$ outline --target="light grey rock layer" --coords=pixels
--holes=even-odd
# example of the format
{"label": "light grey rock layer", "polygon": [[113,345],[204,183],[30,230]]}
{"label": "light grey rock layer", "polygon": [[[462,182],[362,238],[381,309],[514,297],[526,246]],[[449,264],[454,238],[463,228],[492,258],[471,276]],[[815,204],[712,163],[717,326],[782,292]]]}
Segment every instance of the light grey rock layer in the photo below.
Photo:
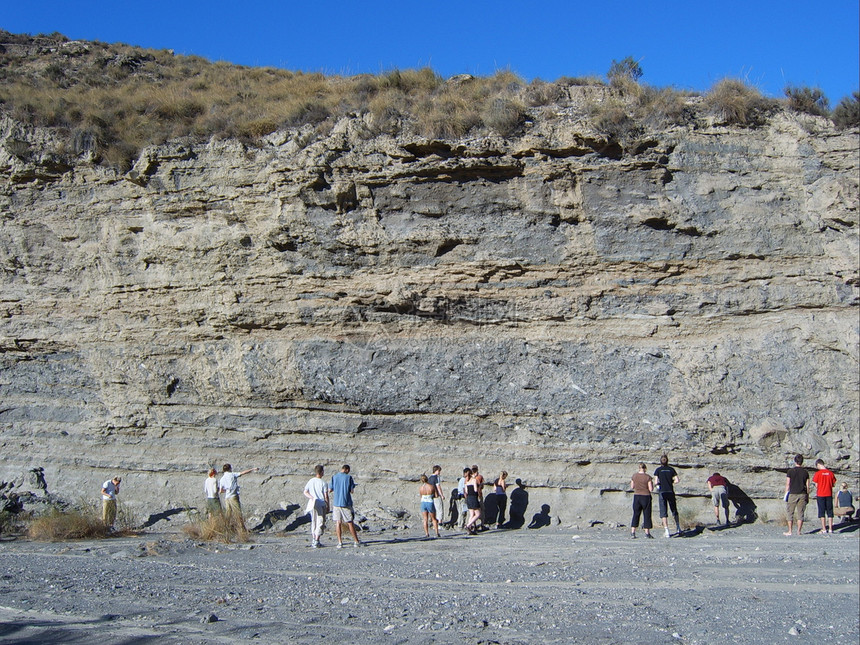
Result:
{"label": "light grey rock layer", "polygon": [[[680,467],[684,494],[703,494],[707,475],[718,469],[757,499],[777,499],[787,458],[796,451],[827,459],[842,480],[858,478],[858,132],[836,132],[823,120],[777,113],[764,128],[741,130],[710,124],[659,132],[633,152],[611,146],[562,111],[511,140],[488,137],[449,142],[370,136],[364,119],[344,119],[325,135],[308,128],[272,135],[261,149],[247,149],[234,140],[146,148],[131,173],[119,175],[84,162],[69,166],[52,163],[50,133],[0,119],[0,382],[0,479],[43,465],[50,487],[94,495],[106,474],[124,473],[126,501],[142,510],[198,501],[204,468],[226,462],[262,470],[244,479],[246,507],[259,513],[297,500],[314,463],[352,463],[366,502],[413,507],[413,480],[439,462],[449,483],[465,464],[479,463],[489,479],[504,467],[566,506],[619,508],[636,462],[654,463],[665,450]],[[20,140],[28,141],[28,157],[13,154]]]}

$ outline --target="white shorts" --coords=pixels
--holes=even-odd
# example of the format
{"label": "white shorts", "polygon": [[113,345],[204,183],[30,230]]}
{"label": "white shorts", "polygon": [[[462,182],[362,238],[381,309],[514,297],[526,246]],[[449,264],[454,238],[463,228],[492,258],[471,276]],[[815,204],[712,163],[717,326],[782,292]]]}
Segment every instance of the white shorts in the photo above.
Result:
{"label": "white shorts", "polygon": [[344,522],[348,523],[354,521],[354,512],[352,507],[340,507],[334,506],[332,513],[332,517],[335,522]]}

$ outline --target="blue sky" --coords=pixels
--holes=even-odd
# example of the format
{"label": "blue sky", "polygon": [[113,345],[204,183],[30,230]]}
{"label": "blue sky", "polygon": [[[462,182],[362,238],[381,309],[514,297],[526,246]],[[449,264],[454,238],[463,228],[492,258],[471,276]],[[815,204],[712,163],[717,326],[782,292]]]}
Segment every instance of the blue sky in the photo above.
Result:
{"label": "blue sky", "polygon": [[781,96],[785,84],[820,86],[833,104],[860,87],[860,3],[856,0],[795,1],[745,0],[629,1],[615,0],[523,2],[470,0],[410,2],[309,0],[293,1],[151,0],[147,2],[91,1],[0,0],[0,28],[15,33],[62,33],[71,38],[132,44],[253,66],[271,66],[333,74],[351,74],[430,66],[445,77],[459,73],[487,75],[505,67],[528,79],[554,80],[562,76],[604,75],[613,60],[631,56],[640,61],[646,84],[704,91],[723,77],[742,78],[771,96]]}

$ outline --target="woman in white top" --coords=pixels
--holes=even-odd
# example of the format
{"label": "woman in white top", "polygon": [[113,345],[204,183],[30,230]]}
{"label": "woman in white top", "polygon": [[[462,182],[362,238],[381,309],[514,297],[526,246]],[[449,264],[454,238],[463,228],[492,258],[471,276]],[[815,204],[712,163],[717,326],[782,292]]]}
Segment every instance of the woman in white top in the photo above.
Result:
{"label": "woman in white top", "polygon": [[206,511],[209,518],[218,516],[222,513],[222,509],[218,492],[217,469],[211,468],[208,473],[208,477],[204,484],[204,492],[206,499]]}

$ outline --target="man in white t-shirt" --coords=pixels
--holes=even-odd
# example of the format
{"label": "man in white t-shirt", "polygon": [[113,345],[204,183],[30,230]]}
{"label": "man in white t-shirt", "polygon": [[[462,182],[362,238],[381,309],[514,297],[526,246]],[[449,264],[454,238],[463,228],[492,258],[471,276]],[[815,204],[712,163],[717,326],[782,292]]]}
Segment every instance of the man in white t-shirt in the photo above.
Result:
{"label": "man in white t-shirt", "polygon": [[102,489],[103,513],[103,522],[108,529],[112,529],[117,515],[117,494],[119,493],[121,478],[117,476],[103,483]]}
{"label": "man in white t-shirt", "polygon": [[244,530],[245,526],[240,503],[238,479],[239,477],[252,472],[256,472],[259,468],[252,468],[237,474],[232,472],[232,465],[228,463],[222,466],[223,474],[219,483],[220,492],[225,495],[226,516],[229,523],[236,522]]}
{"label": "man in white t-shirt", "polygon": [[324,467],[318,464],[315,468],[315,475],[307,483],[303,492],[308,501],[306,511],[311,517],[312,548],[320,547],[320,539],[325,527],[325,516],[330,506],[329,501],[329,488],[323,479]]}

